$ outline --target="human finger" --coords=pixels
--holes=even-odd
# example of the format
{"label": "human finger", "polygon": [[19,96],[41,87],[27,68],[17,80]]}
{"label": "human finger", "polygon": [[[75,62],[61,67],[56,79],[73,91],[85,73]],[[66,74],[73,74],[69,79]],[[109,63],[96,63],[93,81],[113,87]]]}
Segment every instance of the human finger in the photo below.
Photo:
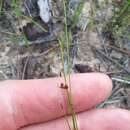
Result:
{"label": "human finger", "polygon": [[[9,81],[1,82],[0,87],[0,105],[1,103],[0,111],[1,115],[0,116],[0,127],[4,130],[15,130],[20,127],[31,124],[36,123],[45,122],[54,119],[58,118],[64,115],[63,111],[61,109],[61,105],[62,103],[66,112],[67,110],[67,99],[65,93],[65,91],[60,88],[60,84],[63,82],[63,78],[51,78],[47,79],[35,80],[13,81]],[[110,94],[112,88],[112,84],[110,80],[106,75],[97,73],[92,73],[90,74],[81,74],[73,75],[71,76],[72,90],[73,104],[74,110],[75,112],[79,112],[87,110],[95,106],[100,103],[107,98]]]}
{"label": "human finger", "polygon": [[[78,114],[77,118],[78,130],[130,130],[130,112],[126,110],[118,109],[103,109],[101,110],[94,110],[89,112],[85,112]],[[65,130],[69,129],[69,127],[72,127],[72,123],[71,122],[71,126],[68,126],[65,119],[64,118],[60,118],[62,119],[59,119],[45,123],[41,124],[33,125],[25,128],[19,129],[22,130]],[[70,121],[71,119],[69,118],[69,122]]]}

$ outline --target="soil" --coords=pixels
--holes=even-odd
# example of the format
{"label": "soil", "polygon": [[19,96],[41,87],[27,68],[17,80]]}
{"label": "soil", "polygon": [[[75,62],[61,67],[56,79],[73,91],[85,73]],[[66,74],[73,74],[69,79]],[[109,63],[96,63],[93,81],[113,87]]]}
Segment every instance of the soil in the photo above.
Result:
{"label": "soil", "polygon": [[[28,21],[23,18],[20,22],[14,15],[10,7],[10,1],[5,0],[4,7],[7,13],[0,16],[0,80],[17,79],[41,79],[45,78],[50,77],[60,76],[62,70],[62,66],[60,56],[60,52],[59,45],[57,39],[57,35],[63,31],[62,21],[53,20],[53,28],[51,25],[52,23],[43,23],[38,15],[38,11],[37,6],[34,10],[36,2],[34,2],[34,7],[28,3],[27,3],[29,7],[34,9],[32,12],[32,16],[36,18],[36,20],[40,19],[40,21],[45,28],[49,30],[49,33],[44,33],[39,30]],[[83,31],[79,28],[83,23],[79,24],[74,34],[73,45],[70,51],[71,53],[71,57],[73,61],[72,68],[72,72],[75,73],[98,72],[104,73],[108,75],[113,79],[125,76],[126,77],[130,76],[130,51],[128,43],[124,45],[124,43],[117,43],[111,39],[106,38],[103,33],[103,27],[105,26],[105,22],[109,21],[111,17],[112,13],[111,8],[112,10],[112,5],[107,3],[104,7],[97,11],[97,15],[94,17],[97,21],[97,25],[89,29],[88,24]],[[130,83],[127,84],[113,80],[114,87],[112,94],[109,99],[100,105],[99,107],[105,107],[111,105],[122,108],[130,109],[130,89],[129,87]],[[28,41],[29,45],[23,47],[23,42],[22,40],[17,42],[17,37],[15,37],[15,33],[20,34],[21,29],[23,29],[25,33],[29,36]],[[62,12],[61,14],[56,10],[55,12],[58,17],[58,14],[62,20]],[[93,1],[87,1],[87,7]],[[87,15],[90,15],[89,11],[87,9]],[[99,0],[98,1],[99,7],[101,1]],[[58,7],[59,11],[61,9]],[[23,6],[20,7],[23,9]]]}

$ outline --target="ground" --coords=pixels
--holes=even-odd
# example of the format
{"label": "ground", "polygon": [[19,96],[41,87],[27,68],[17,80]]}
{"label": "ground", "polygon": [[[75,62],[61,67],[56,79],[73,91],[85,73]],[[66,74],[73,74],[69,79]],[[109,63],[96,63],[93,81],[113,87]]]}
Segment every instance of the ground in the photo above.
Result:
{"label": "ground", "polygon": [[[61,7],[56,4],[59,2],[54,2],[53,10],[55,14],[60,19],[53,19],[53,27],[51,27],[51,24],[42,22],[38,15],[38,8],[36,4],[36,0],[32,0],[31,4],[26,1],[21,1],[27,5],[30,10],[32,17],[35,17],[36,21],[46,28],[50,32],[48,33],[42,32],[35,27],[31,24],[30,19],[26,19],[23,17],[19,20],[14,14],[13,10],[10,6],[10,0],[6,0],[3,4],[3,10],[5,13],[1,14],[0,19],[0,80],[17,79],[35,79],[59,76],[61,75],[62,67],[59,44],[57,38],[57,37],[63,30],[63,26],[61,21],[62,17],[62,12],[60,15]],[[109,105],[113,105],[121,108],[130,109],[130,87],[129,89],[130,81],[130,42],[123,42],[105,35],[111,35],[103,29],[112,17],[113,13],[113,6],[111,0],[107,3],[103,3],[103,0],[97,0],[98,7],[99,7],[96,11],[95,15],[92,15],[92,9],[91,4],[95,5],[95,1],[87,0],[89,1],[85,1],[85,6],[84,6],[80,22],[77,24],[77,28],[73,30],[73,38],[72,47],[70,51],[71,56],[72,60],[72,73],[100,72],[104,73],[108,75],[112,78],[114,86],[112,94],[109,99],[98,107],[105,107]],[[28,14],[26,14],[26,10],[22,4],[18,7],[28,16]],[[25,40],[23,34],[21,37],[21,29],[26,35],[27,39]],[[25,42],[27,40],[28,45],[25,46],[23,42],[23,38]],[[92,17],[95,21],[91,20]]]}

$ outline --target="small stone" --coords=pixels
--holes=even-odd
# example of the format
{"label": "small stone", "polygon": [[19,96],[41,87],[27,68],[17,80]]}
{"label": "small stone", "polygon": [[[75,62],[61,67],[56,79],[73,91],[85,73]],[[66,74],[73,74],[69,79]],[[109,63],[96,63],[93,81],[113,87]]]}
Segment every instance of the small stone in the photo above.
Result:
{"label": "small stone", "polygon": [[40,12],[40,16],[42,20],[46,23],[48,23],[50,20],[52,15],[51,14],[51,0],[38,0],[37,2]]}
{"label": "small stone", "polygon": [[100,38],[97,33],[98,32],[91,31],[91,33],[89,35],[89,41],[90,45],[91,45],[97,48],[101,48],[101,44],[99,44],[100,42]]}
{"label": "small stone", "polygon": [[93,72],[92,68],[86,64],[75,64],[75,66],[74,66],[77,72],[78,71],[80,73]]}
{"label": "small stone", "polygon": [[104,72],[103,73],[107,72],[107,69],[105,65],[104,64],[100,64],[100,72]]}
{"label": "small stone", "polygon": [[118,51],[113,50],[111,54],[111,57],[117,59],[121,59],[122,58],[122,54],[117,52]]}

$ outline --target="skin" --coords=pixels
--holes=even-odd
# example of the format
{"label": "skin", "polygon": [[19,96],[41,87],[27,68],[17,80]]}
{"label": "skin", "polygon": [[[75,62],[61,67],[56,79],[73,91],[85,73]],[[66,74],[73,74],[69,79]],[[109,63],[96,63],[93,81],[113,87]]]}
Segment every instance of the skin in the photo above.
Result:
{"label": "skin", "polygon": [[[63,109],[60,107],[63,106],[65,111],[69,114],[67,108],[67,104],[66,91],[60,88],[60,84],[64,82],[62,78],[49,78],[49,79],[18,81],[4,81],[0,83],[0,130],[69,130],[68,126],[63,116]],[[99,104],[103,101],[108,98],[111,93],[112,87],[112,83],[108,76],[103,74],[95,73],[90,73],[88,74],[79,74],[71,76],[72,90],[73,103],[74,109],[77,114],[77,118],[79,130],[130,130],[130,112],[126,110],[118,109],[109,109],[111,108],[103,109],[95,109],[95,106]],[[71,118],[69,117],[70,125],[71,123]]]}

